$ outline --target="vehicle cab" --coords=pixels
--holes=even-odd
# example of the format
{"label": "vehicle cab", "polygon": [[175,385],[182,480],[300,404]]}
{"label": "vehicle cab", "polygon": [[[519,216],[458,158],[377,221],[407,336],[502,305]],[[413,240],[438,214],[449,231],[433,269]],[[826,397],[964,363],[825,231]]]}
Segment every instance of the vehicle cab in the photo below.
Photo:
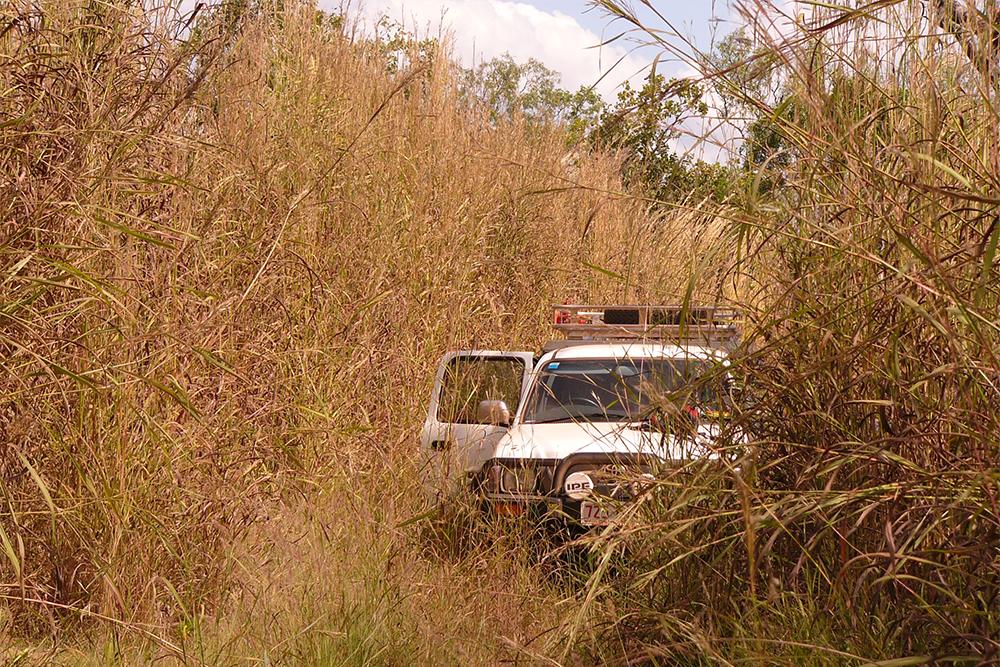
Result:
{"label": "vehicle cab", "polygon": [[562,518],[584,525],[606,522],[615,511],[616,503],[636,493],[635,484],[623,482],[623,470],[635,478],[694,459],[715,456],[715,439],[728,409],[728,354],[738,338],[734,313],[712,309],[636,306],[565,306],[554,306],[554,327],[564,338],[548,342],[537,359],[529,352],[464,351],[447,354],[439,368],[421,441],[423,483],[432,497],[442,500],[465,488],[475,492],[490,512],[511,515],[531,514]]}

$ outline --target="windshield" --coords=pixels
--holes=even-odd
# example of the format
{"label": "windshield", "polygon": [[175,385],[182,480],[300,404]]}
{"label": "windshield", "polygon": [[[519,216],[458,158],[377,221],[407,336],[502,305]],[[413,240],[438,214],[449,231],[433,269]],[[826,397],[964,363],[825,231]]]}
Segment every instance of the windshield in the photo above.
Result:
{"label": "windshield", "polygon": [[547,363],[531,389],[522,419],[526,423],[550,423],[572,421],[613,422],[638,420],[648,415],[651,400],[669,395],[687,405],[694,405],[705,411],[718,411],[718,396],[708,383],[691,383],[716,364],[712,362],[683,359],[575,359]]}

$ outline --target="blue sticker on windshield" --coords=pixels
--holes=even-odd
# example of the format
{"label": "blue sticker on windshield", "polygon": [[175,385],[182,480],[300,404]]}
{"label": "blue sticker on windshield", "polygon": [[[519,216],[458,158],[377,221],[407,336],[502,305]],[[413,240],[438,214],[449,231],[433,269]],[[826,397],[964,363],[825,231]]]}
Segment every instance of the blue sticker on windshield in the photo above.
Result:
{"label": "blue sticker on windshield", "polygon": [[559,366],[559,362],[552,362],[548,364],[547,369],[548,370],[554,370],[558,368]]}

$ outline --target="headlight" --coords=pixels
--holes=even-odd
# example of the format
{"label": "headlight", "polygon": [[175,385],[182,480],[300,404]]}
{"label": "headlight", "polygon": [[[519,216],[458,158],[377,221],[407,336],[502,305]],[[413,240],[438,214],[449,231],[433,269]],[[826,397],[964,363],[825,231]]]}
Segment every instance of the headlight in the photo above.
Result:
{"label": "headlight", "polygon": [[487,493],[498,493],[500,490],[500,482],[503,472],[503,468],[498,465],[492,465],[487,471],[484,480],[484,487]]}
{"label": "headlight", "polygon": [[512,494],[528,494],[533,492],[535,488],[536,475],[533,467],[522,467],[511,469],[503,469],[501,480],[501,491]]}

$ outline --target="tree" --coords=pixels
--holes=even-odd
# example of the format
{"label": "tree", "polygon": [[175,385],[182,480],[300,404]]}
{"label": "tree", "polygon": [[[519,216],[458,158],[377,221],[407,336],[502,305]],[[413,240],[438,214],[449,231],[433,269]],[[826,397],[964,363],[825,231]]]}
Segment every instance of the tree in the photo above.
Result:
{"label": "tree", "polygon": [[622,175],[628,185],[643,187],[660,200],[671,200],[691,193],[691,185],[701,186],[700,176],[709,176],[711,192],[719,191],[720,170],[710,168],[707,164],[679,156],[670,144],[681,135],[680,125],[690,114],[707,114],[708,107],[702,100],[702,88],[686,79],[667,79],[654,71],[649,74],[643,87],[637,91],[626,81],[614,108],[603,110],[598,124],[590,134],[591,145],[599,149],[621,150],[626,153],[622,168]]}
{"label": "tree", "polygon": [[743,139],[739,147],[744,172],[756,176],[762,169],[768,172],[760,179],[759,192],[769,191],[781,180],[779,175],[767,175],[785,170],[792,162],[791,146],[782,128],[796,106],[786,87],[777,56],[772,49],[758,49],[743,27],[722,38],[708,60],[709,69],[717,73],[711,81],[721,101],[721,113],[729,122],[742,129]]}
{"label": "tree", "polygon": [[564,118],[569,136],[569,143],[574,145],[587,138],[592,131],[597,127],[603,114],[607,112],[607,104],[600,95],[592,87],[582,86],[570,96],[566,105]]}
{"label": "tree", "polygon": [[560,75],[532,57],[524,64],[515,61],[508,52],[498,57],[481,63],[476,68],[463,70],[462,93],[467,100],[479,100],[489,112],[491,122],[495,122],[521,113],[534,121],[561,121],[567,116],[575,96],[559,87]]}
{"label": "tree", "polygon": [[412,33],[406,30],[401,23],[383,15],[379,20],[377,24],[375,44],[378,53],[384,58],[386,70],[391,74],[397,74],[418,66],[426,67],[429,75],[433,69],[435,56],[438,48],[438,40],[434,38],[419,39]]}

